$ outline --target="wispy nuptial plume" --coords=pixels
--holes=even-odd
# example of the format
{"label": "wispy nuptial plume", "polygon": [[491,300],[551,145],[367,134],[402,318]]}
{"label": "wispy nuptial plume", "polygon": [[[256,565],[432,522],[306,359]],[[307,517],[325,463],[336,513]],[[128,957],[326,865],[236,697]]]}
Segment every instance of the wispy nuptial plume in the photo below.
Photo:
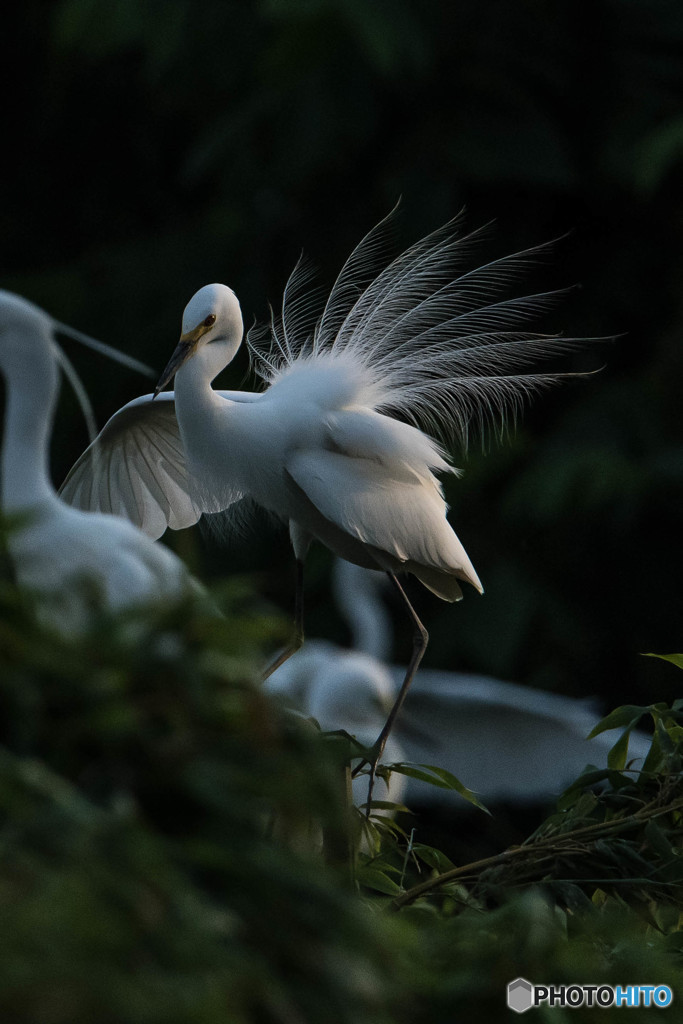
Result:
{"label": "wispy nuptial plume", "polygon": [[496,259],[481,266],[471,265],[485,228],[465,233],[462,213],[393,259],[389,255],[395,209],[363,238],[345,262],[323,306],[319,299],[320,291],[312,288],[314,273],[308,261],[300,258],[285,287],[281,313],[266,326],[255,325],[246,336],[254,371],[269,385],[300,361],[327,356],[356,364],[373,390],[372,406],[378,411],[405,419],[448,444],[465,448],[472,436],[483,436],[491,428],[500,436],[515,420],[529,396],[571,374],[529,372],[529,368],[590,340],[538,333],[529,327],[568,290],[511,295],[512,290],[547,255],[553,241]]}

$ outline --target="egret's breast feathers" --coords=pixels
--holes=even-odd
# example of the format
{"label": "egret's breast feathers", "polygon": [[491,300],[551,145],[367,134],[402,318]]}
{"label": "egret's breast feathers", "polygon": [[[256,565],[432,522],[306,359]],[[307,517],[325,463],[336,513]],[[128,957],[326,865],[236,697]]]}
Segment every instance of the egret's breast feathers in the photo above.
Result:
{"label": "egret's breast feathers", "polygon": [[315,355],[304,354],[290,364],[284,364],[271,376],[270,385],[266,393],[269,401],[300,403],[324,409],[338,409],[353,405],[373,409],[385,402],[388,396],[372,371],[351,353],[322,352]]}

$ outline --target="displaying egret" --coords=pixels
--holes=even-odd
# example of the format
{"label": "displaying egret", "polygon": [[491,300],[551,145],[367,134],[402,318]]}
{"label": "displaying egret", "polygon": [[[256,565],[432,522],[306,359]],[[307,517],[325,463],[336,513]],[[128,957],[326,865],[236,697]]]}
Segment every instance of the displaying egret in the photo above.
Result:
{"label": "displaying egret", "polygon": [[526,322],[549,302],[547,293],[501,300],[495,296],[524,269],[535,250],[506,257],[470,271],[461,267],[475,236],[461,236],[457,220],[434,232],[383,267],[388,217],[364,238],[344,265],[319,316],[315,314],[309,293],[310,273],[300,261],[285,288],[281,318],[272,318],[268,339],[259,331],[250,332],[249,343],[256,370],[269,385],[261,394],[213,391],[212,381],[237,353],[243,334],[240,306],[233,290],[219,283],[201,287],[184,309],[181,338],[157,385],[156,396],[175,375],[175,392],[155,404],[151,394],[127,405],[109,421],[100,435],[96,462],[92,445],[68,475],[61,494],[78,507],[122,513],[157,537],[165,526],[187,526],[204,512],[226,509],[246,497],[288,523],[297,566],[295,639],[268,672],[280,665],[303,641],[303,563],[312,539],[320,540],[339,556],[359,565],[386,571],[405,604],[414,632],[413,652],[398,698],[374,746],[373,759],[378,758],[428,642],[427,634],[395,574],[407,570],[444,601],[460,600],[462,580],[483,590],[472,563],[446,518],[447,510],[437,473],[457,473],[439,443],[420,429],[465,443],[469,429],[517,412],[525,395],[557,379],[557,375],[512,373],[538,357],[549,357],[572,343],[529,332]]}
{"label": "displaying egret", "polygon": [[67,633],[82,629],[93,605],[114,609],[155,598],[169,599],[188,592],[193,583],[183,564],[167,549],[154,543],[134,525],[112,515],[86,513],[67,506],[55,493],[48,473],[48,444],[59,386],[58,367],[59,350],[53,335],[58,328],[127,364],[132,362],[128,357],[57,324],[45,312],[17,295],[0,290],[0,369],[7,384],[0,483],[3,514],[20,518],[16,529],[10,530],[7,545],[18,582],[36,594],[41,617]]}

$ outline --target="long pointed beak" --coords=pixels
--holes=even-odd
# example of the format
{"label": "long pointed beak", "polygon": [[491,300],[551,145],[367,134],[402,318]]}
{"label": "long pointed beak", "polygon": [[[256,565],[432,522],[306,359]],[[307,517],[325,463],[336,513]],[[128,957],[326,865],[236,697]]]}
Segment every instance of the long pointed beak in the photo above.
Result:
{"label": "long pointed beak", "polygon": [[156,397],[170,381],[181,366],[191,357],[195,350],[198,339],[196,330],[182,335],[167,365],[161,375],[154,391],[154,397]]}

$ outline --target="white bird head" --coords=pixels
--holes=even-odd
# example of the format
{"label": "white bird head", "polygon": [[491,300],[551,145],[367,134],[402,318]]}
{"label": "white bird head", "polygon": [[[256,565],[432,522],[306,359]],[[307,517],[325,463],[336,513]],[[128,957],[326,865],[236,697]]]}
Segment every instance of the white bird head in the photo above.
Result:
{"label": "white bird head", "polygon": [[201,351],[213,377],[230,362],[236,353],[242,340],[243,324],[239,302],[234,292],[225,284],[215,283],[204,286],[197,291],[185,308],[182,320],[182,330],[179,342],[155,389],[155,396],[162,390],[184,363]]}

